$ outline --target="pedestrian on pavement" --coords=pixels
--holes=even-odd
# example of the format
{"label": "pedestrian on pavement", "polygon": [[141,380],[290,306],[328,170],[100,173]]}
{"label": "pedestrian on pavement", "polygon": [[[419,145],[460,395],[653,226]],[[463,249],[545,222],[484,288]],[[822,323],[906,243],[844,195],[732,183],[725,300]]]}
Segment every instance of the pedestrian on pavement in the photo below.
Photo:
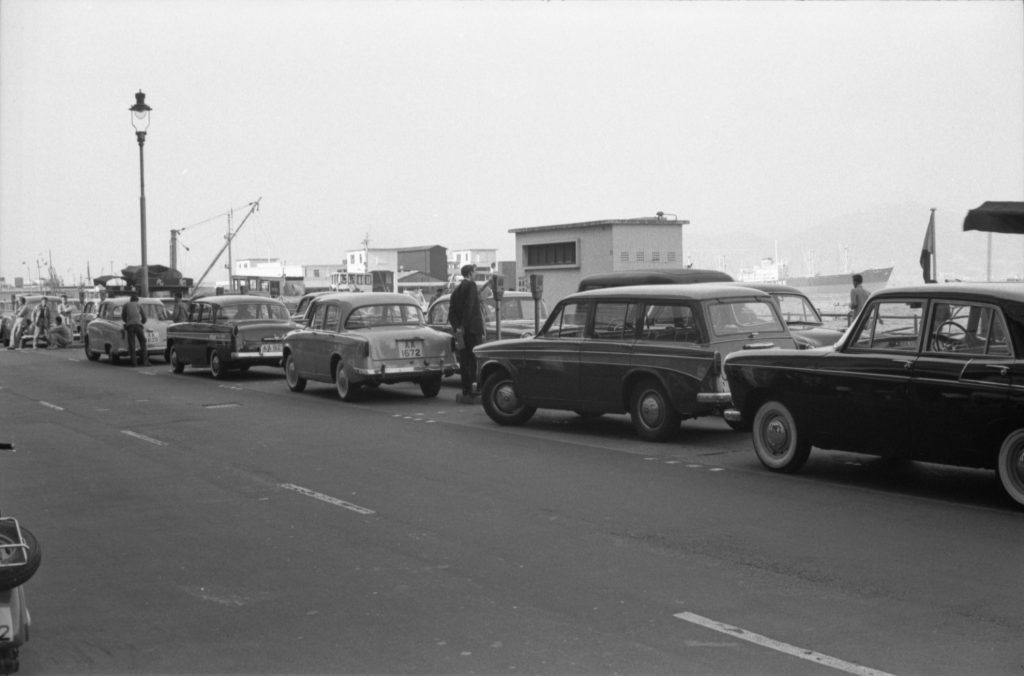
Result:
{"label": "pedestrian on pavement", "polygon": [[463,397],[472,397],[474,393],[473,385],[476,377],[476,360],[472,349],[483,341],[484,329],[478,290],[473,278],[475,267],[471,264],[465,264],[460,271],[462,280],[453,292],[450,299],[449,322],[454,329],[458,353]]}
{"label": "pedestrian on pavement", "polygon": [[851,324],[865,305],[869,297],[870,293],[862,286],[863,278],[861,274],[854,274],[852,277],[853,286],[850,293],[850,310],[848,319]]}
{"label": "pedestrian on pavement", "polygon": [[141,362],[145,367],[150,365],[147,348],[144,326],[146,319],[145,313],[139,303],[139,299],[136,294],[132,294],[128,302],[123,306],[121,318],[124,324],[127,335],[129,355],[132,367],[136,366],[138,362],[136,350],[136,342],[138,344],[141,355]]}
{"label": "pedestrian on pavement", "polygon": [[22,335],[25,329],[25,325],[28,320],[29,311],[27,306],[27,302],[25,296],[19,296],[11,318],[11,322],[8,349],[20,349],[20,344]]}
{"label": "pedestrian on pavement", "polygon": [[54,326],[47,332],[48,349],[60,349],[69,347],[73,341],[73,336],[70,327],[64,323],[63,316],[59,314],[54,318]]}
{"label": "pedestrian on pavement", "polygon": [[185,322],[188,318],[188,307],[182,299],[182,295],[180,291],[176,291],[174,294],[174,303],[172,313],[172,322],[176,323]]}
{"label": "pedestrian on pavement", "polygon": [[48,298],[44,297],[32,312],[31,320],[33,327],[33,349],[38,349],[38,339],[41,334],[45,340],[52,322],[52,314]]}
{"label": "pedestrian on pavement", "polygon": [[57,307],[57,315],[63,318],[62,324],[69,328],[73,324],[71,315],[75,308],[73,304],[68,299],[66,294],[61,294],[61,300]]}

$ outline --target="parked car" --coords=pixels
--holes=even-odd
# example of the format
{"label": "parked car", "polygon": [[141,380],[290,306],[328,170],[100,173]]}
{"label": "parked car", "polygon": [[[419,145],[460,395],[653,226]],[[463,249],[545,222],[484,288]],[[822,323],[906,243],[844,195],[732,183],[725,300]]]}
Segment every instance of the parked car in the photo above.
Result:
{"label": "parked car", "polygon": [[751,427],[755,454],[768,470],[794,473],[804,465],[812,447],[961,466],[995,469],[1006,494],[1024,506],[1024,398],[1020,395],[1024,372],[1024,284],[933,284],[876,291],[839,344],[832,349],[733,354],[726,359],[725,369],[734,402],[726,418]]}
{"label": "parked car", "polygon": [[484,409],[495,422],[505,425],[522,424],[540,407],[575,411],[586,416],[612,412],[629,412],[637,435],[646,440],[663,441],[677,434],[680,420],[719,413],[731,402],[721,371],[723,357],[734,350],[795,346],[772,298],[765,292],[729,284],[707,284],[626,286],[574,293],[559,302],[537,337],[489,343],[475,348]]}
{"label": "parked car", "polygon": [[775,299],[779,306],[783,318],[789,329],[798,349],[833,345],[843,336],[843,331],[825,326],[820,314],[806,294],[794,287],[781,284],[736,282],[739,284],[767,292]]}
{"label": "parked car", "polygon": [[705,269],[681,268],[667,268],[616,271],[590,274],[582,278],[578,286],[578,291],[583,291],[609,287],[655,284],[683,284],[717,282],[730,282],[734,279],[725,272]]}
{"label": "parked car", "polygon": [[361,387],[404,382],[418,383],[424,397],[434,397],[440,392],[442,377],[453,374],[454,366],[450,336],[427,326],[421,309],[416,300],[406,294],[373,292],[369,293],[338,292],[319,296],[311,302],[309,325],[289,333],[284,340],[284,367],[287,384],[292,391],[302,392],[309,380],[334,383],[340,397],[347,402],[353,400]]}
{"label": "parked car", "polygon": [[[83,345],[86,356],[90,361],[96,361],[106,354],[112,364],[118,363],[122,357],[131,358],[128,346],[127,334],[121,317],[123,308],[130,299],[126,295],[101,301],[98,307],[96,317],[87,324],[83,340]],[[167,327],[172,323],[162,302],[155,298],[141,298],[139,304],[146,317],[144,327],[148,357],[160,356],[167,359],[165,350]]]}
{"label": "parked car", "polygon": [[277,299],[253,295],[220,295],[196,298],[191,301],[187,321],[170,325],[167,332],[167,355],[174,373],[182,373],[186,366],[209,368],[214,378],[225,378],[231,370],[245,370],[257,365],[280,366],[283,354],[283,341],[285,334],[299,326],[290,320],[290,314],[284,303]]}
{"label": "parked car", "polygon": [[306,324],[308,321],[307,313],[310,307],[312,300],[320,296],[331,292],[327,291],[317,291],[315,292],[309,292],[300,297],[294,310],[291,315],[291,320],[298,324]]}
{"label": "parked car", "polygon": [[75,330],[77,339],[84,340],[86,333],[86,328],[89,322],[96,318],[97,312],[102,301],[100,300],[88,300],[84,305],[82,311],[78,315]]}

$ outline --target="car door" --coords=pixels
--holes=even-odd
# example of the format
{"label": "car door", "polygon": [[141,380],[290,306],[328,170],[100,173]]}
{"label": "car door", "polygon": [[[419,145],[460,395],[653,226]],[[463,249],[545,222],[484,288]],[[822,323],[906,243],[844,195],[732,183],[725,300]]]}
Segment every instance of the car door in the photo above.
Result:
{"label": "car door", "polygon": [[638,306],[637,302],[610,299],[594,302],[593,315],[594,319],[579,346],[579,397],[585,409],[601,411],[622,410],[622,384],[631,367],[633,347],[636,340]]}
{"label": "car door", "polygon": [[513,362],[516,372],[516,393],[532,405],[569,409],[579,408],[581,403],[579,374],[580,352],[593,304],[583,299],[563,302],[556,309],[556,314],[541,335],[529,341],[524,341],[520,354]]}
{"label": "car door", "polygon": [[180,325],[181,331],[175,333],[175,340],[176,348],[184,361],[193,364],[205,364],[207,359],[206,355],[213,326],[213,319],[214,307],[208,302],[197,302],[192,305],[189,312],[189,321]]}
{"label": "car door", "polygon": [[812,436],[822,447],[867,452],[898,457],[910,455],[911,434],[909,396],[911,375],[918,356],[922,331],[923,303],[910,299],[886,299],[870,303],[860,315],[857,325],[844,347],[822,357],[813,387],[804,389],[807,398],[799,407],[810,413],[803,422],[812,430]]}
{"label": "car door", "polygon": [[342,307],[336,302],[323,303],[315,309],[313,330],[301,337],[307,344],[307,352],[311,361],[310,368],[315,378],[327,381],[333,380],[334,376],[331,369],[331,362],[339,343],[339,335],[342,329],[341,320]]}
{"label": "car door", "polygon": [[990,424],[1008,416],[1010,385],[1015,363],[1005,319],[999,306],[994,304],[940,299],[932,302],[922,354],[914,366],[910,392],[911,423],[916,447],[915,455],[918,459],[943,463],[954,463],[960,458],[971,455],[981,458],[984,450],[985,431]]}

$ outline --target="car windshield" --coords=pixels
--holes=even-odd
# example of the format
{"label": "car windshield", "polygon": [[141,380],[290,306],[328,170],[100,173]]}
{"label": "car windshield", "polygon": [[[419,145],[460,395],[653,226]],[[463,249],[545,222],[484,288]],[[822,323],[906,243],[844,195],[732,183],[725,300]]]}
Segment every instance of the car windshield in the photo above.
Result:
{"label": "car windshield", "polygon": [[222,306],[217,310],[216,323],[231,321],[253,320],[257,319],[264,320],[268,319],[277,320],[290,320],[290,315],[286,307],[277,303],[252,301],[248,302]]}
{"label": "car windshield", "polygon": [[[502,320],[534,319],[534,314],[537,303],[532,297],[504,297],[501,301],[500,307]],[[482,303],[485,321],[490,322],[496,321],[494,298],[485,298]],[[539,306],[540,312],[539,319],[546,319],[548,313],[542,301]]]}
{"label": "car windshield", "polygon": [[770,302],[758,300],[739,300],[735,301],[714,302],[708,306],[712,329],[715,335],[721,336],[767,332],[780,332],[785,330],[774,310]]}
{"label": "car windshield", "polygon": [[415,304],[382,304],[355,308],[349,315],[345,322],[345,329],[359,329],[383,326],[419,326],[423,324],[423,315],[421,309]]}
{"label": "car windshield", "polygon": [[774,298],[778,301],[784,321],[788,324],[810,324],[819,325],[823,323],[816,309],[806,297],[796,294],[773,293]]}

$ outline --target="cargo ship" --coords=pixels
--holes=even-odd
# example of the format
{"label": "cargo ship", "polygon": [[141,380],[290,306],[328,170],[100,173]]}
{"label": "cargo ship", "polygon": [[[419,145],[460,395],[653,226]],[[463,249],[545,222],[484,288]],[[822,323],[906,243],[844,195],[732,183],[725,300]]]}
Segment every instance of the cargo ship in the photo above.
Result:
{"label": "cargo ship", "polygon": [[[812,291],[816,295],[825,295],[846,292],[852,287],[852,276],[859,273],[855,272],[797,277],[788,277],[784,283],[802,290],[811,295]],[[880,268],[874,268],[858,271],[863,278],[863,286],[869,291],[873,292],[885,288],[893,271],[893,266]]]}

